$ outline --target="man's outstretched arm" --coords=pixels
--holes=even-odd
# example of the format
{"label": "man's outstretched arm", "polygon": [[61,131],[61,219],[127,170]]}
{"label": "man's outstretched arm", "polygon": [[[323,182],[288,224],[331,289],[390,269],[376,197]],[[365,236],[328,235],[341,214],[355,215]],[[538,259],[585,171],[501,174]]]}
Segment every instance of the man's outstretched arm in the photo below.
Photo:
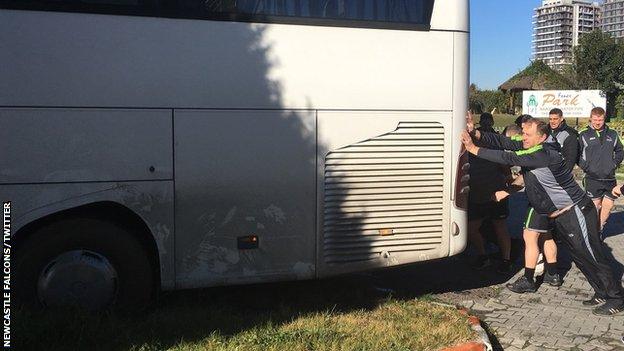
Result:
{"label": "man's outstretched arm", "polygon": [[474,127],[474,123],[472,113],[469,111],[466,118],[466,122],[468,133],[483,146],[488,148],[500,150],[509,150],[514,151],[523,149],[522,141],[522,137],[520,136],[509,137],[495,133],[484,132],[480,131]]}
{"label": "man's outstretched arm", "polygon": [[538,145],[533,148],[526,150],[521,150],[514,152],[510,152],[499,150],[494,150],[476,146],[473,142],[467,131],[461,133],[461,140],[468,152],[481,158],[497,163],[509,165],[514,165],[532,168],[547,167],[549,162],[548,158],[541,153],[535,152],[541,149],[541,145]]}

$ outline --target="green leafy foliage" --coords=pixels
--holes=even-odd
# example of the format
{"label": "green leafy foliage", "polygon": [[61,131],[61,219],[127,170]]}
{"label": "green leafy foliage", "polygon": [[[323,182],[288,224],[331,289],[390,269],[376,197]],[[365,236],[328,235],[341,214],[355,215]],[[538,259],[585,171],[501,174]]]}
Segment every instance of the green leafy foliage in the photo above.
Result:
{"label": "green leafy foliage", "polygon": [[620,120],[624,119],[624,91],[621,91],[616,99],[615,108],[615,112],[614,116],[618,119]]}
{"label": "green leafy foliage", "polygon": [[[607,94],[608,116],[613,116],[617,113],[616,110],[617,100],[623,90],[624,76],[624,43],[619,43],[607,34],[599,30],[586,34],[581,38],[578,46],[574,48],[574,59],[572,70],[576,85],[579,89],[599,89]],[[620,113],[624,113],[620,107]]]}
{"label": "green leafy foliage", "polygon": [[475,113],[491,112],[493,111],[498,112],[507,111],[509,95],[498,90],[480,90],[476,85],[472,84],[469,93],[469,109]]}

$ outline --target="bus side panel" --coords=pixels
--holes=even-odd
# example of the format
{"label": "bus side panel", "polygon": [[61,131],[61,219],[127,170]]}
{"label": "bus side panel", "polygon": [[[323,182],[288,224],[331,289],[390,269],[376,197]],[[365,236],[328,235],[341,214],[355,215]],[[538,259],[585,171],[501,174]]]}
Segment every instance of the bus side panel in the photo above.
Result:
{"label": "bus side panel", "polygon": [[1,10],[0,15],[0,41],[9,49],[0,51],[0,106],[67,106],[255,109],[259,108],[308,109],[411,110],[450,110],[452,105],[451,72],[452,58],[452,33],[439,31],[415,31],[272,24],[260,24],[50,12]]}
{"label": "bus side panel", "polygon": [[392,266],[447,257],[449,250],[449,230],[451,186],[450,174],[452,159],[450,146],[452,118],[451,112],[377,112],[321,111],[318,118],[319,135],[318,222],[318,265],[319,277],[373,268]]}
{"label": "bus side panel", "polygon": [[158,180],[168,180],[173,178],[171,110],[160,110],[80,109],[37,109],[33,108],[13,109],[0,109],[0,139],[2,150],[0,161],[0,183],[29,183]]}
{"label": "bus side panel", "polygon": [[[232,111],[176,110],[174,120],[175,142],[176,212],[176,269],[178,288],[313,278],[315,274],[315,206],[316,132],[316,117],[314,111],[270,111],[242,110]],[[239,242],[255,235],[258,239],[256,248]]]}
{"label": "bus side panel", "polygon": [[149,228],[157,246],[160,259],[163,288],[173,288],[173,199],[172,118],[171,110],[30,108],[6,108],[0,110],[0,198],[4,201],[12,201],[13,213],[13,234],[17,233],[19,228],[38,219],[57,212],[96,202],[112,202],[126,207],[142,218]]}

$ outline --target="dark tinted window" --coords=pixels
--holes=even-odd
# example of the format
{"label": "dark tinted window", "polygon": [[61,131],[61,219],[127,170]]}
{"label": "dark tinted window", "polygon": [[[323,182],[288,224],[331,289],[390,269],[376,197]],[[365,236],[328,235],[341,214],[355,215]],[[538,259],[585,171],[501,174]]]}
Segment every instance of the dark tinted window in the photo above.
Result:
{"label": "dark tinted window", "polygon": [[355,26],[378,25],[390,27],[394,24],[409,28],[410,24],[413,28],[429,26],[434,0],[0,0],[0,6],[10,8],[88,12],[190,18],[197,18],[257,22],[316,24]]}
{"label": "dark tinted window", "polygon": [[427,0],[204,0],[185,0],[183,2],[199,4],[203,11],[209,12],[249,15],[298,17],[325,19],[367,21],[394,22],[425,24],[429,24],[433,0]]}

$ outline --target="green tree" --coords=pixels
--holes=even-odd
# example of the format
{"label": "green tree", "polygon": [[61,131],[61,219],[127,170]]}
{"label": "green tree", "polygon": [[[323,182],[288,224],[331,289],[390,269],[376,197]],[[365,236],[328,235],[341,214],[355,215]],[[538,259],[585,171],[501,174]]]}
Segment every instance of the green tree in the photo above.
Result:
{"label": "green tree", "polygon": [[484,108],[487,112],[491,112],[496,109],[499,113],[506,111],[507,107],[507,102],[508,100],[506,94],[500,91],[496,90],[483,90],[479,92],[480,94],[480,98],[483,103]]}
{"label": "green tree", "polygon": [[573,71],[576,84],[580,89],[598,89],[603,91],[607,96],[607,108],[608,116],[615,116],[616,100],[621,91],[621,83],[624,83],[624,44],[616,42],[613,38],[599,30],[596,30],[581,37],[579,44],[574,50],[574,54]]}
{"label": "green tree", "polygon": [[615,108],[615,113],[614,115],[617,119],[624,120],[624,91],[622,91],[618,96],[616,99]]}
{"label": "green tree", "polygon": [[577,81],[575,69],[574,65],[566,65],[562,67],[563,68],[559,72],[566,80],[570,82],[570,89],[578,90],[582,89],[579,85]]}
{"label": "green tree", "polygon": [[482,102],[478,94],[478,88],[473,82],[469,87],[469,109],[474,113],[479,114],[483,112],[484,111],[484,107]]}
{"label": "green tree", "polygon": [[469,107],[474,113],[491,112],[496,109],[499,113],[507,110],[507,106],[508,96],[501,91],[495,90],[480,90],[475,84],[471,84],[469,91]]}

